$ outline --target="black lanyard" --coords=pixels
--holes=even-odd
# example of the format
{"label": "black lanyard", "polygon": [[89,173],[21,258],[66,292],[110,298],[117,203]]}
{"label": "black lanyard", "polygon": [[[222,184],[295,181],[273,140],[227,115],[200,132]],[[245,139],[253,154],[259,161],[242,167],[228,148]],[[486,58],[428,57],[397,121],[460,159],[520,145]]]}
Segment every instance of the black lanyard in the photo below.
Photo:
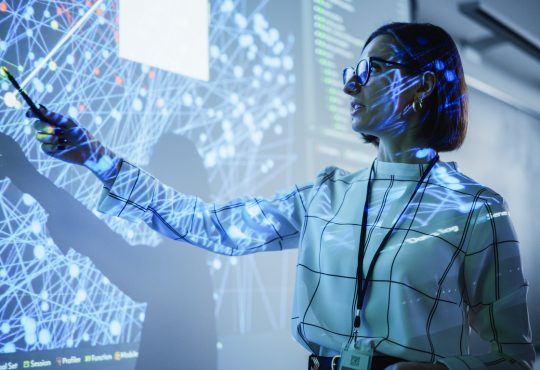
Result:
{"label": "black lanyard", "polygon": [[360,327],[360,311],[362,308],[369,281],[376,261],[382,249],[390,237],[394,229],[411,202],[429,172],[439,159],[438,153],[430,162],[417,184],[409,200],[397,219],[385,236],[375,253],[370,265],[364,282],[362,277],[363,271],[363,264],[366,233],[368,213],[368,208],[370,199],[372,182],[371,180],[375,162],[373,162],[371,167],[368,181],[366,198],[363,212],[358,257],[357,275],[356,276],[358,286],[356,291],[357,299],[357,307],[354,322],[354,328],[357,329]]}

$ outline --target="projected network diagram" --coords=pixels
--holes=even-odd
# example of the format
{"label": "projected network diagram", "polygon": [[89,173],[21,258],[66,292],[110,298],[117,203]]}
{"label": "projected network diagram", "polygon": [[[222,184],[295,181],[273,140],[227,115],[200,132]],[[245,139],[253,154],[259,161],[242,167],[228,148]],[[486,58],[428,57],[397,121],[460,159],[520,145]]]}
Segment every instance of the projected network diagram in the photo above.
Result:
{"label": "projected network diagram", "polygon": [[[44,104],[50,109],[69,114],[118,154],[139,165],[146,165],[159,138],[166,133],[181,134],[194,142],[208,172],[214,200],[224,200],[241,193],[256,193],[264,184],[258,180],[261,175],[267,180],[284,172],[294,159],[287,155],[292,141],[292,118],[296,108],[293,95],[295,80],[292,52],[294,37],[281,35],[261,13],[266,1],[260,1],[254,10],[249,10],[245,1],[216,1],[209,4],[207,51],[208,83],[204,75],[186,76],[117,55],[123,37],[129,40],[129,30],[121,27],[122,6],[142,6],[139,1],[98,0],[81,2],[23,1],[0,1],[0,62],[15,74],[35,100]],[[74,251],[63,256],[46,232],[46,213],[26,194],[2,191],[0,205],[5,211],[3,225],[10,233],[17,229],[17,238],[2,238],[0,242],[2,279],[10,289],[0,300],[2,311],[11,310],[13,325],[3,318],[0,326],[1,352],[75,347],[81,343],[105,344],[138,342],[145,304],[135,302],[107,282],[86,258]],[[6,80],[1,80],[0,87],[2,101],[0,105],[1,131],[16,141],[37,170],[90,209],[94,209],[101,187],[90,174],[47,157],[36,144],[29,121],[24,117],[25,107]],[[130,244],[158,245],[162,239],[145,226],[96,214]],[[92,297],[100,283],[106,287],[107,302]],[[40,289],[25,286],[30,277],[44,282]],[[77,302],[76,311],[68,315],[61,310],[70,302]],[[221,260],[212,258],[210,269],[215,272],[221,268]],[[80,283],[72,275],[84,270],[88,279]],[[97,309],[112,302],[106,317]],[[13,306],[12,302],[22,295],[29,301]],[[55,324],[44,325],[43,318],[55,318]],[[73,321],[82,311],[87,321]],[[71,293],[64,297],[55,294],[69,288]],[[202,20],[207,7],[202,5],[198,10]],[[11,186],[8,178],[1,183],[4,190]],[[218,291],[215,296],[219,307],[221,296]],[[28,264],[35,267],[30,271],[22,267]],[[158,9],[159,0],[151,3]]]}

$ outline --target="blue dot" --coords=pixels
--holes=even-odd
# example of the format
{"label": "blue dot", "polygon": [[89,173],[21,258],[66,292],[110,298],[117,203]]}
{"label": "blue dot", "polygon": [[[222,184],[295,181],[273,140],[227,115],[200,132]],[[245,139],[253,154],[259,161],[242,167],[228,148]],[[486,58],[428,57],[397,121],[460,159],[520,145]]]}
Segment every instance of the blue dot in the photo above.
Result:
{"label": "blue dot", "polygon": [[445,75],[446,80],[449,82],[453,81],[455,78],[456,77],[454,72],[450,70],[446,70],[444,75]]}
{"label": "blue dot", "polygon": [[434,63],[435,63],[435,67],[437,70],[441,70],[444,69],[444,62],[440,61],[442,60],[436,59]]}

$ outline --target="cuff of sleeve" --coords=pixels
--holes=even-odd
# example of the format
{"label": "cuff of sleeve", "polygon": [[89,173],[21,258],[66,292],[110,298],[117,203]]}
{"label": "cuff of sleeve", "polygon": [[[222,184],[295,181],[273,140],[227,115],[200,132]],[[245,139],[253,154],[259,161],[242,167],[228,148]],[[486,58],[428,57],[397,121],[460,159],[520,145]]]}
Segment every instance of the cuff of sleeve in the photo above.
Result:
{"label": "cuff of sleeve", "polygon": [[451,370],[474,370],[487,369],[484,363],[474,356],[457,356],[455,357],[449,357],[438,359],[435,363],[440,363],[444,365]]}
{"label": "cuff of sleeve", "polygon": [[98,202],[97,210],[103,213],[113,215],[131,221],[136,221],[141,219],[148,208],[152,199],[155,180],[152,176],[127,161],[123,161],[120,169],[114,181],[110,187],[104,186]]}

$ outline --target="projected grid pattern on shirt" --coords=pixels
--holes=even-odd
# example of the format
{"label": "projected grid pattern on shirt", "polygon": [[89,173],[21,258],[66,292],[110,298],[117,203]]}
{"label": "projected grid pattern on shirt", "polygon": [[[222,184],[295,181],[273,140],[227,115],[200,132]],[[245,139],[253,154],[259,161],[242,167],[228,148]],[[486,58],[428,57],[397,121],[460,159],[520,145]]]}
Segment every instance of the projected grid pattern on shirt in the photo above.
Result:
{"label": "projected grid pattern on shirt", "polygon": [[[372,345],[380,352],[407,360],[429,362],[438,360],[456,369],[488,366],[495,369],[530,368],[534,357],[526,303],[527,282],[523,279],[518,242],[504,200],[496,193],[459,172],[454,162],[439,162],[422,185],[377,261],[366,297],[358,339],[364,345]],[[134,221],[140,219],[163,234],[227,256],[299,247],[298,263],[292,322],[292,334],[311,352],[338,353],[342,344],[351,339],[355,307],[356,267],[361,212],[368,174],[366,169],[352,174],[336,168],[328,168],[317,177],[316,181],[278,194],[270,200],[259,198],[240,198],[220,205],[203,203],[200,199],[176,192],[131,164],[124,161],[120,174],[110,189],[104,189],[98,210]],[[426,166],[422,165],[377,162],[368,222],[369,229],[364,264],[364,272],[384,235],[404,206]],[[468,339],[469,323],[492,346],[489,355],[469,356]]]}

